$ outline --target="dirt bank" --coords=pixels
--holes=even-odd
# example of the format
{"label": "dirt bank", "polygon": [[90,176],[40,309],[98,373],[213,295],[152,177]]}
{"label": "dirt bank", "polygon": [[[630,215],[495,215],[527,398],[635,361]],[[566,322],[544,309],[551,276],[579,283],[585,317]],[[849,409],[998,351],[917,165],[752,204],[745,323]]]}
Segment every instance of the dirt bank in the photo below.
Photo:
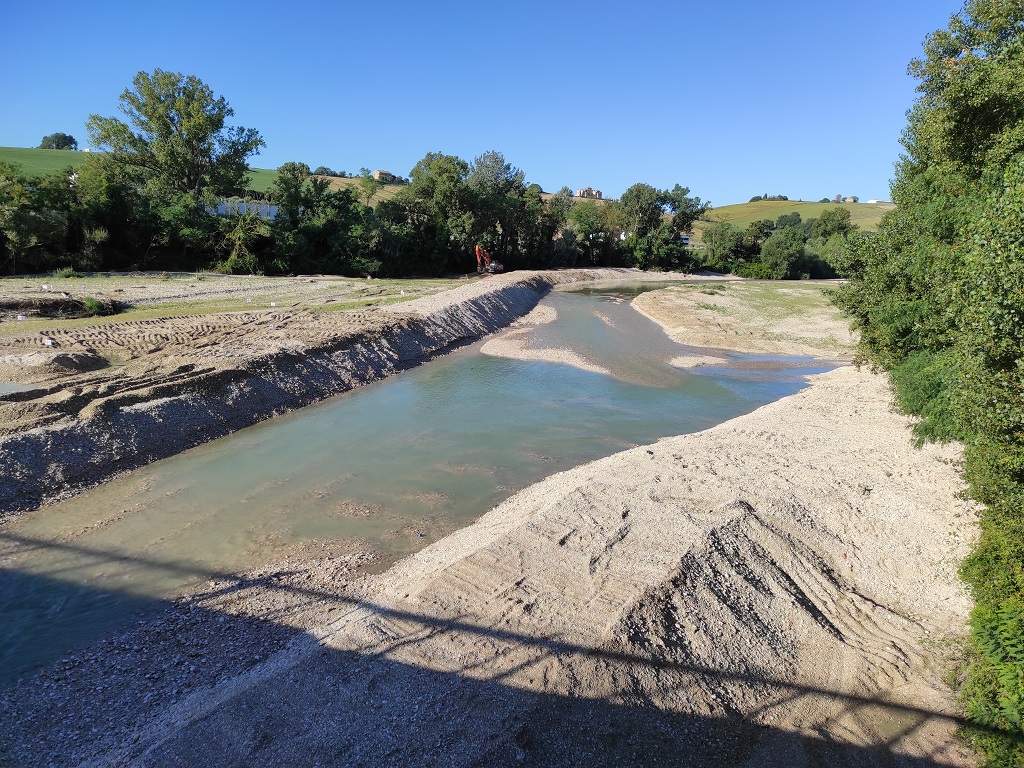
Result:
{"label": "dirt bank", "polygon": [[[319,312],[300,299],[287,306],[131,320],[106,319],[0,337],[0,379],[41,382],[35,389],[0,396],[0,516],[64,496],[112,476],[208,441],[290,409],[297,408],[400,371],[505,326],[531,309],[554,284],[636,275],[627,269],[555,272],[522,272],[489,277],[446,292],[397,304],[344,312]],[[284,281],[292,297],[306,287],[318,303],[324,301],[321,284],[315,281]]]}

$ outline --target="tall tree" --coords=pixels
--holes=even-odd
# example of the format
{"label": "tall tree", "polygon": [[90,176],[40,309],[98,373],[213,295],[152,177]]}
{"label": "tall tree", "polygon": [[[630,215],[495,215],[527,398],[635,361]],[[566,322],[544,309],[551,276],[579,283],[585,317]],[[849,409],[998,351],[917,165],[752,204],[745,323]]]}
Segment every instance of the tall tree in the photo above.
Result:
{"label": "tall tree", "polygon": [[247,182],[248,159],[266,145],[257,130],[226,124],[235,113],[223,97],[215,97],[211,89],[196,77],[156,69],[151,75],[140,71],[133,80],[133,86],[120,95],[120,109],[128,121],[93,114],[86,125],[93,146],[109,150],[108,158],[118,170],[138,183],[160,205],[184,202],[193,214],[214,198],[240,192]]}
{"label": "tall tree", "polygon": [[666,210],[673,215],[672,226],[676,234],[691,233],[693,223],[702,217],[711,207],[709,203],[702,202],[699,197],[689,197],[689,188],[683,187],[677,183],[672,190],[666,190],[661,193],[661,203]]}
{"label": "tall tree", "polygon": [[468,267],[473,245],[474,213],[470,191],[466,184],[470,165],[459,157],[431,152],[417,163],[410,173],[411,182],[394,197],[394,205],[387,207],[393,212],[392,219],[399,212],[408,224],[417,230],[424,255],[439,271],[449,268]]}
{"label": "tall tree", "polygon": [[467,176],[467,186],[472,195],[474,212],[474,237],[490,245],[498,257],[507,262],[524,226],[530,227],[525,219],[526,193],[525,175],[522,171],[508,163],[501,152],[491,150],[475,158]]}

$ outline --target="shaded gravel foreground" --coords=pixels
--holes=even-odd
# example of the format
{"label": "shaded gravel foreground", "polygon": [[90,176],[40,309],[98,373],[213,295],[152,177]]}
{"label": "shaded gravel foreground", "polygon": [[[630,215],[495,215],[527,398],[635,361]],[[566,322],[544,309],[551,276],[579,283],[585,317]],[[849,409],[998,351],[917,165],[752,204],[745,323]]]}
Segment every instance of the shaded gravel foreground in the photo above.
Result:
{"label": "shaded gravel foreground", "polygon": [[357,574],[366,555],[318,541],[247,574],[203,573],[200,586],[172,601],[140,601],[134,627],[67,657],[1,694],[0,765],[264,766],[635,765],[669,766],[888,765],[919,767],[974,764],[952,736],[957,720],[944,680],[970,604],[955,572],[974,535],[974,510],[957,497],[956,446],[912,447],[904,418],[892,413],[885,379],[847,367],[819,376],[802,392],[705,432],[663,440],[552,476],[510,498],[476,522],[374,577]]}

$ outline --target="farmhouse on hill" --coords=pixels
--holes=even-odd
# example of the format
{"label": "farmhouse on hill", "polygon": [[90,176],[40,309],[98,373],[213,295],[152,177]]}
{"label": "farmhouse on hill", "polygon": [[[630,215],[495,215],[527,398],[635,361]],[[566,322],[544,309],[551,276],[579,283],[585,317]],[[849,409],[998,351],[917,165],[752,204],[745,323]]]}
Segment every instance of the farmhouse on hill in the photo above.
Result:
{"label": "farmhouse on hill", "polygon": [[385,183],[390,183],[395,181],[396,177],[391,172],[384,170],[374,170],[371,176],[376,180]]}
{"label": "farmhouse on hill", "polygon": [[599,190],[595,190],[589,186],[578,190],[576,196],[580,198],[591,199],[602,199],[602,192]]}

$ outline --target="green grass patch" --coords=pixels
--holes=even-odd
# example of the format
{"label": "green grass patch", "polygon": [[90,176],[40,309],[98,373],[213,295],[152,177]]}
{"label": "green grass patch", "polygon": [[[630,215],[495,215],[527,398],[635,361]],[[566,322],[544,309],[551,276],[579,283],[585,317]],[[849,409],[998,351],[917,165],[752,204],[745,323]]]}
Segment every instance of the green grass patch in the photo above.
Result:
{"label": "green grass patch", "polygon": [[720,295],[725,292],[726,289],[724,285],[710,285],[701,287],[698,292],[707,295]]}
{"label": "green grass patch", "polygon": [[40,176],[54,172],[62,171],[69,167],[77,168],[84,163],[90,153],[68,150],[30,149],[4,147],[0,147],[0,161],[19,166],[24,174],[31,177]]}
{"label": "green grass patch", "polygon": [[711,303],[703,302],[699,302],[695,305],[698,309],[702,309],[717,312],[726,312],[725,308],[719,306]]}

